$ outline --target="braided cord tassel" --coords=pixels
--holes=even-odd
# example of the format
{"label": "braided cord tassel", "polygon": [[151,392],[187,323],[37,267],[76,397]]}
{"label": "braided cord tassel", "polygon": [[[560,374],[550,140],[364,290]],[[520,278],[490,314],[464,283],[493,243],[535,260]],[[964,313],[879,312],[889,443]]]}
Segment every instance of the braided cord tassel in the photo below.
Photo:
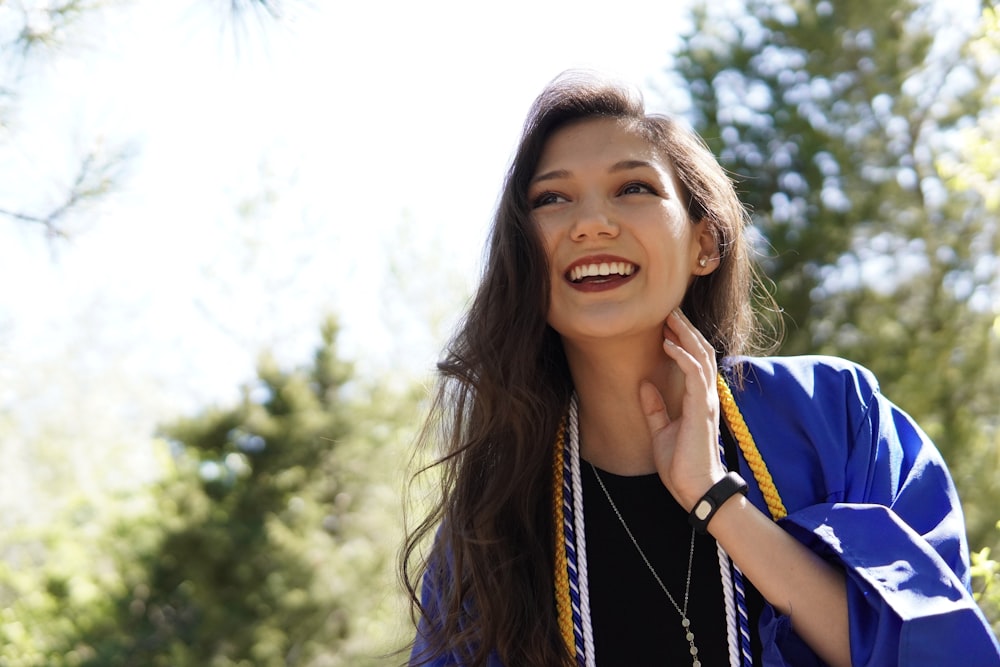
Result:
{"label": "braided cord tassel", "polygon": [[732,431],[762,493],[773,520],[778,520],[787,516],[787,511],[764,461],[742,416],[731,391],[723,376],[720,372],[717,376],[717,386],[720,404],[724,418]]}
{"label": "braided cord tassel", "polygon": [[[727,624],[727,634],[729,653],[729,660],[731,667],[752,667],[752,651],[750,643],[749,620],[742,572],[731,560],[721,544],[717,542],[717,547],[725,605]],[[720,434],[719,443],[719,455],[724,465],[726,464],[725,447]]]}
{"label": "braided cord tassel", "polygon": [[583,502],[582,478],[580,468],[578,420],[578,398],[574,395],[570,402],[569,415],[568,440],[564,449],[564,464],[567,457],[570,463],[567,472],[565,492],[570,492],[572,496],[572,508],[571,517],[574,529],[574,551],[576,568],[574,572],[570,562],[570,592],[574,614],[574,637],[577,642],[577,661],[585,667],[595,667],[595,651],[590,612],[588,567],[587,559],[585,520]]}
{"label": "braided cord tassel", "polygon": [[[720,543],[716,543],[722,585],[726,618],[727,640],[730,667],[740,667],[740,648],[738,638],[740,631],[737,615],[737,604],[735,599],[732,572],[729,556]],[[719,453],[720,459],[725,466],[726,461],[724,445],[720,434],[719,441]]]}
{"label": "braided cord tassel", "polygon": [[752,667],[752,656],[751,639],[749,631],[749,622],[746,598],[744,579],[742,572],[736,564],[732,562],[732,567],[733,573],[732,580],[737,600],[737,608],[739,616],[738,623],[739,633],[740,651],[743,658],[742,663],[742,667]]}
{"label": "braided cord tassel", "polygon": [[573,623],[564,535],[563,497],[564,493],[563,477],[564,471],[564,448],[566,425],[566,416],[561,421],[553,456],[553,518],[555,597],[559,627],[565,644],[575,656],[575,648]]}
{"label": "braided cord tassel", "polygon": [[[773,520],[777,521],[787,515],[787,511],[769,471],[749,430],[732,393],[723,375],[720,372],[717,376],[717,387],[722,413],[739,446],[744,458],[747,462],[761,491]],[[732,579],[725,588],[731,586],[735,595],[738,616],[739,644],[739,651],[742,657],[741,667],[752,667],[751,645],[744,579],[742,572],[735,563],[731,563]]]}

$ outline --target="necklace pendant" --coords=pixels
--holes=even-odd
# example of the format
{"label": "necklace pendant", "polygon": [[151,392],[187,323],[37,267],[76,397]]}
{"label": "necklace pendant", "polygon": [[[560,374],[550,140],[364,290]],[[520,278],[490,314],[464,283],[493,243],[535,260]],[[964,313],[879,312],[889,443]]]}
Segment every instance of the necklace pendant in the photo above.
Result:
{"label": "necklace pendant", "polygon": [[698,657],[699,652],[694,642],[694,634],[690,627],[691,624],[689,619],[684,615],[682,617],[681,624],[685,631],[685,639],[689,642],[690,652],[693,662],[691,667],[701,667],[701,663]]}

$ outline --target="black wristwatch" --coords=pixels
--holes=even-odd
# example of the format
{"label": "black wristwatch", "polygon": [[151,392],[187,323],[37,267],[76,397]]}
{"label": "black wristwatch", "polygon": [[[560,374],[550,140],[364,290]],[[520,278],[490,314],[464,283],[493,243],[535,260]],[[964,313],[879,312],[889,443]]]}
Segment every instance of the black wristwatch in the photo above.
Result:
{"label": "black wristwatch", "polygon": [[707,526],[719,508],[730,498],[737,493],[747,494],[748,486],[744,479],[738,474],[734,472],[728,472],[725,476],[712,486],[694,506],[689,515],[689,521],[696,531],[703,534],[707,531]]}

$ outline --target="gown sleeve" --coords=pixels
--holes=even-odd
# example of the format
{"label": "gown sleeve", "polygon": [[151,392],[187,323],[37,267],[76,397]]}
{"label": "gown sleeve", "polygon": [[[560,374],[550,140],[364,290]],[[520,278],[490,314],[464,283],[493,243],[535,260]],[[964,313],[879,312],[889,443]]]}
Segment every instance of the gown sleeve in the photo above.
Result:
{"label": "gown sleeve", "polygon": [[432,648],[428,642],[429,631],[434,620],[440,617],[440,583],[437,579],[447,575],[443,569],[435,568],[433,561],[425,572],[421,584],[421,604],[424,610],[418,622],[416,634],[408,666],[413,667],[457,667],[458,663],[454,656],[446,655],[432,655]]}
{"label": "gown sleeve", "polygon": [[[418,621],[414,643],[408,663],[408,667],[462,667],[462,658],[454,653],[442,653],[436,650],[429,640],[430,631],[441,617],[442,596],[448,585],[452,576],[451,557],[442,558],[439,550],[436,556],[431,560],[421,582],[421,604],[424,610]],[[504,667],[495,652],[489,655],[486,667]],[[435,540],[442,540],[440,530]]]}
{"label": "gown sleeve", "polygon": [[[883,396],[870,372],[849,362],[824,356],[742,361],[749,364],[743,389],[737,393],[737,402],[789,514],[778,523],[803,544],[844,570],[846,576],[852,665],[926,667],[949,665],[1000,667],[1000,646],[970,592],[969,562],[963,514],[952,479],[936,447],[908,415]],[[764,665],[800,667],[823,664],[794,633],[794,616],[781,616],[768,606],[762,615],[760,625]],[[750,500],[766,512],[766,505],[757,485],[751,481]],[[749,482],[753,475],[741,459],[742,474]]]}

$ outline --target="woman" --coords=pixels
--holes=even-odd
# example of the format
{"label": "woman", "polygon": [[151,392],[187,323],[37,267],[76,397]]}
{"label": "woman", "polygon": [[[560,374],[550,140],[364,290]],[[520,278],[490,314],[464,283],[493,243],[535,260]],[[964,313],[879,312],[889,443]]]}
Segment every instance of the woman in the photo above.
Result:
{"label": "woman", "polygon": [[[968,591],[968,563],[961,509],[948,473],[935,448],[905,414],[880,395],[872,375],[851,363],[831,358],[754,358],[762,333],[752,309],[756,280],[743,232],[748,220],[729,179],[700,140],[668,118],[646,115],[641,100],[624,89],[591,79],[563,77],[546,88],[531,110],[499,203],[481,285],[439,368],[442,380],[425,437],[443,435],[442,498],[410,537],[404,550],[404,576],[420,616],[410,664],[451,665],[887,665],[1000,664],[1000,649]],[[430,555],[413,567],[419,542],[437,530]]]}

